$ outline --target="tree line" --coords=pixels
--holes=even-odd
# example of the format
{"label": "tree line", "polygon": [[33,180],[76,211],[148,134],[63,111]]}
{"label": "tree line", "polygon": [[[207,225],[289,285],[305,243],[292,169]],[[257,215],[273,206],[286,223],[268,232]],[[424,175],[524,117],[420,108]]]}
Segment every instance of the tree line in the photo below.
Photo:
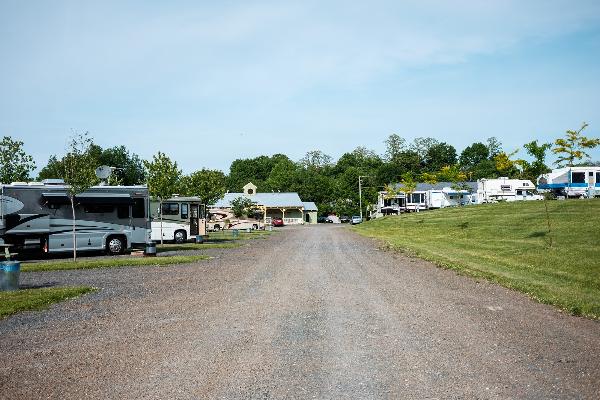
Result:
{"label": "tree line", "polygon": [[[295,161],[283,154],[233,160],[228,176],[221,171],[204,168],[184,175],[177,163],[160,151],[149,160],[143,160],[123,146],[104,148],[94,143],[87,133],[74,135],[87,138],[85,147],[80,152],[90,170],[104,164],[114,168],[108,183],[123,185],[147,184],[152,195],[161,200],[175,194],[200,197],[205,204],[212,204],[227,192],[240,192],[246,183],[253,182],[260,192],[297,192],[304,201],[315,201],[321,213],[333,212],[342,215],[358,214],[359,204],[359,176],[362,181],[363,206],[375,203],[378,192],[391,183],[400,182],[406,183],[447,181],[454,182],[504,176],[535,181],[539,175],[550,171],[545,159],[550,150],[558,156],[556,166],[571,166],[580,164],[589,156],[586,151],[600,145],[600,139],[585,137],[583,133],[589,124],[584,123],[579,130],[568,130],[565,136],[557,139],[552,143],[540,143],[536,140],[524,144],[522,150],[507,151],[496,137],[473,143],[458,153],[454,146],[430,137],[419,137],[410,142],[394,133],[385,140],[385,151],[382,155],[362,146],[342,155],[337,161],[320,150],[310,151],[300,160]],[[29,180],[36,167],[31,156],[25,153],[22,142],[6,137],[0,142],[0,180],[4,183]],[[70,150],[64,156],[52,155],[37,176],[38,180],[50,178],[66,178],[69,172],[68,164],[73,155]],[[88,172],[89,185],[100,182]],[[517,158],[521,154],[528,158]]]}

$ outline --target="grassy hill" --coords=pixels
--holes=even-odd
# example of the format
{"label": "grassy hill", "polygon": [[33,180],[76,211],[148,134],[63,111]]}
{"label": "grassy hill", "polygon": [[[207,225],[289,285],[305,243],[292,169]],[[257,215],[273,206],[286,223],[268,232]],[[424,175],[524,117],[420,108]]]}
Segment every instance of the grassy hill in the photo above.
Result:
{"label": "grassy hill", "polygon": [[381,218],[356,226],[355,230],[363,235],[381,239],[391,247],[432,261],[439,265],[473,276],[482,277],[525,293],[541,302],[555,305],[576,315],[582,315],[593,318],[600,318],[600,200],[546,201],[550,217],[551,231],[549,232],[544,202],[538,201],[492,204],[446,209]]}

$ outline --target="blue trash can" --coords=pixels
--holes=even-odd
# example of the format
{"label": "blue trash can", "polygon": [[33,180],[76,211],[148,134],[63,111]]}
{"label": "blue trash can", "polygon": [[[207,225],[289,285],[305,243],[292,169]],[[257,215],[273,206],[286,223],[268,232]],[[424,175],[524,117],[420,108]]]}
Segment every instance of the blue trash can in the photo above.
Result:
{"label": "blue trash can", "polygon": [[20,262],[16,261],[5,261],[0,263],[0,291],[13,291],[19,289],[20,267]]}
{"label": "blue trash can", "polygon": [[237,229],[233,229],[232,232],[232,236],[233,238],[237,238],[239,235],[239,230]]}
{"label": "blue trash can", "polygon": [[195,239],[196,243],[203,243],[204,239],[202,235],[196,235]]}

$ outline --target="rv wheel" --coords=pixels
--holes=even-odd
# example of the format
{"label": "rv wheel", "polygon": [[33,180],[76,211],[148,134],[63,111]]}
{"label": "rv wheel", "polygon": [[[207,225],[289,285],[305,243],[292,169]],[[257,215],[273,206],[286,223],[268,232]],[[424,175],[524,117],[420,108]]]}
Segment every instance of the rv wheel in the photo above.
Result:
{"label": "rv wheel", "polygon": [[109,254],[114,255],[120,254],[123,252],[124,248],[124,244],[122,239],[118,237],[110,237],[107,243],[107,250]]}
{"label": "rv wheel", "polygon": [[179,244],[184,243],[186,240],[186,232],[184,231],[177,231],[174,236],[175,242]]}

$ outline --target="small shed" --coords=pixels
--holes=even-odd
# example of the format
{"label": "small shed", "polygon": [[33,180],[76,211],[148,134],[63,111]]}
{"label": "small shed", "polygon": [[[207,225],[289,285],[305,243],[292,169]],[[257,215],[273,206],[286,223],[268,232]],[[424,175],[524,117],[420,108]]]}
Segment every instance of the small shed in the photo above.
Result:
{"label": "small shed", "polygon": [[315,203],[313,202],[303,202],[304,208],[303,214],[304,216],[303,218],[305,223],[310,224],[316,224],[317,222],[317,215],[318,209]]}

